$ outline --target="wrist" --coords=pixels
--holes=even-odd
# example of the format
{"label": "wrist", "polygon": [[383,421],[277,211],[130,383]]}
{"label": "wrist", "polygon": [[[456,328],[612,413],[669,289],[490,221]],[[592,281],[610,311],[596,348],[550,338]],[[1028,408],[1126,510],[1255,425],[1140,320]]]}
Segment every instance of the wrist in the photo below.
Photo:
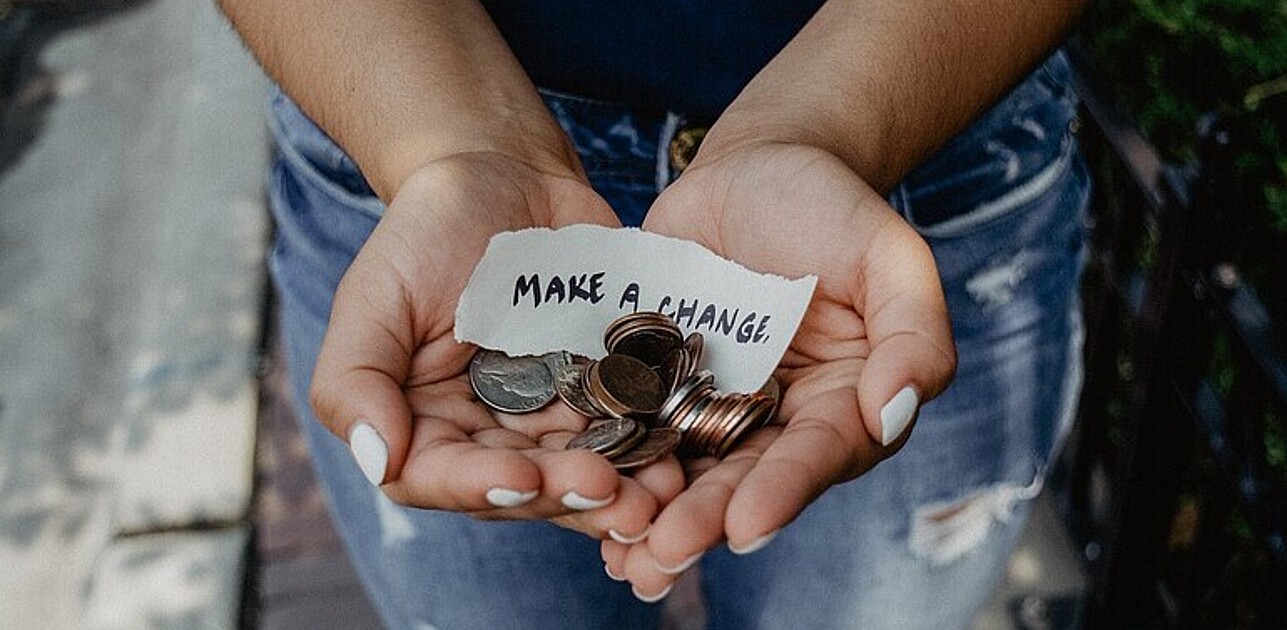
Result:
{"label": "wrist", "polygon": [[548,125],[533,123],[512,125],[515,131],[507,133],[482,133],[482,125],[460,124],[445,138],[441,133],[401,135],[392,145],[385,147],[373,161],[373,171],[368,178],[375,192],[387,202],[400,190],[411,175],[432,165],[455,161],[470,162],[482,157],[489,162],[511,163],[541,174],[585,181],[585,176],[574,148],[560,127],[551,118]]}
{"label": "wrist", "polygon": [[[882,193],[893,187],[901,176],[900,165],[883,163],[875,157],[875,147],[883,146],[884,133],[876,129],[861,133],[841,117],[811,112],[797,103],[794,111],[769,103],[760,104],[748,99],[739,98],[719,119],[707,134],[692,166],[715,161],[728,155],[770,145],[798,146],[825,152],[839,159],[867,183]],[[861,143],[856,140],[860,137],[867,139]]]}

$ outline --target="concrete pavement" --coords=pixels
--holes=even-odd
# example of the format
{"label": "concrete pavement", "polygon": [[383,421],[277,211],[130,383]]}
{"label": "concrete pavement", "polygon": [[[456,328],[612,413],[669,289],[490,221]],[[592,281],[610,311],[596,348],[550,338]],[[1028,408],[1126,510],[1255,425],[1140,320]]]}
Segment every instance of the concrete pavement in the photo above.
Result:
{"label": "concrete pavement", "polygon": [[261,197],[268,143],[262,122],[264,80],[208,0],[154,0],[58,36],[39,56],[52,100],[39,133],[0,177],[0,567],[0,628],[233,628],[240,622],[242,581],[247,559],[264,274],[262,264],[268,227]]}

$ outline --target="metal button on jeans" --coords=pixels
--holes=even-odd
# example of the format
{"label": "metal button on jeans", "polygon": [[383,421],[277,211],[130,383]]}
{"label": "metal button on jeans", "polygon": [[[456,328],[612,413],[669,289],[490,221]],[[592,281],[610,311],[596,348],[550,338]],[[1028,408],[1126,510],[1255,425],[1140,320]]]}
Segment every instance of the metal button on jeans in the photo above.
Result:
{"label": "metal button on jeans", "polygon": [[706,135],[707,129],[703,127],[687,127],[678,131],[672,139],[669,148],[669,158],[671,167],[677,174],[683,172],[695,157],[702,141]]}

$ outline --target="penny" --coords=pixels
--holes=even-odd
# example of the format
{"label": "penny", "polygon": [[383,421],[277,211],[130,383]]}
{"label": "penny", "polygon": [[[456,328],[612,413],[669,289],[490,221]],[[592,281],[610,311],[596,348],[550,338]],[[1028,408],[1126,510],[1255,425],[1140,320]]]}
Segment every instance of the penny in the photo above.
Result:
{"label": "penny", "polygon": [[680,421],[678,414],[680,409],[696,391],[712,386],[715,376],[708,370],[702,370],[686,380],[680,387],[670,394],[658,415],[660,423],[673,426]]}
{"label": "penny", "polygon": [[502,352],[485,349],[479,349],[472,358],[469,367],[469,377],[472,388],[480,400],[490,407],[499,411],[516,414],[538,410],[555,397],[554,379],[546,362],[542,357],[530,356],[510,357]]}
{"label": "penny", "polygon": [[677,429],[662,427],[648,430],[646,435],[641,442],[628,451],[612,459],[613,466],[620,470],[632,470],[644,467],[661,460],[675,451],[680,443],[681,435]]}
{"label": "penny", "polygon": [[691,362],[689,368],[689,373],[685,377],[689,377],[696,373],[703,358],[704,346],[704,337],[699,333],[693,332],[685,340],[683,346],[687,352]]}
{"label": "penny", "polygon": [[601,393],[604,408],[619,415],[642,416],[655,416],[667,398],[660,377],[642,361],[627,355],[614,353],[608,355],[591,367],[594,387],[587,389],[597,395]]}
{"label": "penny", "polygon": [[567,450],[584,449],[599,453],[612,450],[634,437],[638,428],[637,423],[629,418],[612,418],[592,423],[589,427],[577,435],[566,445]]}
{"label": "penny", "polygon": [[736,425],[732,427],[715,447],[713,454],[717,457],[722,458],[735,447],[745,437],[767,424],[772,418],[777,403],[765,395],[752,395],[742,411],[743,415]]}
{"label": "penny", "polygon": [[605,348],[610,354],[615,353],[625,354],[640,360],[650,367],[655,368],[660,366],[668,353],[674,349],[683,345],[682,333],[676,324],[668,317],[657,312],[640,312],[626,315],[612,322],[605,332]]}
{"label": "penny", "polygon": [[561,400],[569,407],[581,415],[591,418],[602,418],[608,413],[597,407],[587,394],[583,386],[583,380],[586,367],[581,364],[573,363],[565,366],[555,374],[555,389]]}
{"label": "penny", "polygon": [[691,374],[692,362],[688,350],[682,346],[674,349],[668,353],[656,370],[662,381],[663,385],[667,391],[668,395],[678,390],[683,383]]}

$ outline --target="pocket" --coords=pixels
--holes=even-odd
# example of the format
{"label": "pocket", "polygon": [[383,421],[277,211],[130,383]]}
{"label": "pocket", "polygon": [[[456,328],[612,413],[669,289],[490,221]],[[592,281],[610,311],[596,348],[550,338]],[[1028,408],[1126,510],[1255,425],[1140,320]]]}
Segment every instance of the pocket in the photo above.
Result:
{"label": "pocket", "polygon": [[325,194],[341,205],[376,219],[383,215],[386,206],[376,196],[355,162],[321,129],[310,119],[279,89],[274,88],[270,101],[269,126],[283,164],[303,183]]}
{"label": "pocket", "polygon": [[1068,82],[1069,70],[1063,54],[1057,52],[1004,99],[905,178],[898,188],[902,211],[910,224],[926,237],[947,238],[960,236],[1018,210],[1043,193],[1071,163],[1077,145],[1070,129],[1076,114],[1076,98]]}

